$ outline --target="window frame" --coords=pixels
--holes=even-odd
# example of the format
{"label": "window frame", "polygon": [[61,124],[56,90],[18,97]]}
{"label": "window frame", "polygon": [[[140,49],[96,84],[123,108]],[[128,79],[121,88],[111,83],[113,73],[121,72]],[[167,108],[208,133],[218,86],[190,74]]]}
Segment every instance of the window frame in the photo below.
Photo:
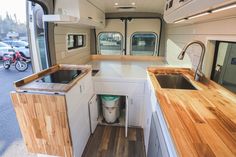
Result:
{"label": "window frame", "polygon": [[[66,47],[68,52],[70,52],[74,50],[86,47],[86,43],[87,37],[86,39],[87,34],[83,33],[67,33],[66,36]],[[68,41],[69,39],[70,34],[71,35],[73,36],[73,41],[74,39],[73,43],[73,47],[69,47]],[[75,39],[80,36],[82,36],[82,45],[79,45],[77,41],[79,40]]]}
{"label": "window frame", "polygon": [[110,31],[112,32],[108,31],[101,31],[103,32],[99,32],[99,34],[97,36],[97,42],[98,40],[97,44],[98,50],[97,49],[97,54],[101,55],[105,55],[101,53],[100,40],[99,40],[102,33],[116,33],[120,34],[121,38],[121,51],[119,55],[124,55],[124,44],[123,46],[124,42],[124,38],[122,33],[117,31]]}
{"label": "window frame", "polygon": [[[158,34],[154,32],[147,32],[149,31],[145,32],[137,32],[139,31],[132,33],[130,37],[130,50],[129,54],[132,56],[139,56],[137,55],[133,55],[132,51],[133,45],[132,44],[133,36],[137,34],[153,34],[156,38],[155,42],[155,46],[153,54],[150,56],[158,56],[158,52],[159,42]],[[143,56],[145,56],[144,54]],[[146,56],[148,56],[147,54]]]}

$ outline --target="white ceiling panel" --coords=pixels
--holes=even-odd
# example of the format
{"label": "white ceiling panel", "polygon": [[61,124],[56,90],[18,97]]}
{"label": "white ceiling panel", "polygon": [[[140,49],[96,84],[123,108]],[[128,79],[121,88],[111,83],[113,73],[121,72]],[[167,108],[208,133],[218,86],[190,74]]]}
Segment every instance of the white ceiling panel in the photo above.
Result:
{"label": "white ceiling panel", "polygon": [[[88,0],[88,1],[96,6],[102,10],[106,13],[116,12],[120,12],[115,4],[117,3],[118,6],[133,6],[137,8],[132,12],[152,12],[159,13],[163,14],[164,10],[164,0]],[[129,11],[128,9],[127,11]],[[134,4],[136,5],[133,5]]]}

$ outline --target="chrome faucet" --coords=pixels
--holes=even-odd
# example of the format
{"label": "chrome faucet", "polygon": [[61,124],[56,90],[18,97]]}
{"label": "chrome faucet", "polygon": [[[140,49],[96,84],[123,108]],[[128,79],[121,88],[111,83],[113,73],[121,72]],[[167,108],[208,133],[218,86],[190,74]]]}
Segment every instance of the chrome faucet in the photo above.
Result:
{"label": "chrome faucet", "polygon": [[181,52],[178,57],[179,60],[183,60],[185,53],[189,46],[194,45],[192,44],[197,44],[201,46],[202,49],[199,61],[197,68],[195,72],[194,80],[196,81],[200,81],[204,76],[204,74],[202,72],[202,65],[205,53],[206,48],[203,42],[195,40],[196,41],[193,41],[189,43],[185,46]]}

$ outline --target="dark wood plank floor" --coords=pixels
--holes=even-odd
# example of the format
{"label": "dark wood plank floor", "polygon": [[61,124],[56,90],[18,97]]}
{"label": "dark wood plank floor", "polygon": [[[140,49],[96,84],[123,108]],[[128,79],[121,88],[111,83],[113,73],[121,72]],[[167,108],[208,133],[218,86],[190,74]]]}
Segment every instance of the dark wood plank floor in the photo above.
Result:
{"label": "dark wood plank floor", "polygon": [[143,133],[143,129],[139,128],[129,128],[128,135],[127,139],[126,137],[125,139],[125,127],[107,126],[98,125],[94,133],[90,138],[88,143],[84,151],[82,156],[85,157],[145,157],[145,151]]}

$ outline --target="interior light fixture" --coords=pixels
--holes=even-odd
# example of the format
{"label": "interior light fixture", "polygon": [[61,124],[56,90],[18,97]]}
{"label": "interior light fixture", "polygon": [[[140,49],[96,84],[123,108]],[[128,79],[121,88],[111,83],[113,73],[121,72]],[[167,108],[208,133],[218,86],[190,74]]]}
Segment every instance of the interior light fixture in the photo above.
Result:
{"label": "interior light fixture", "polygon": [[211,14],[212,13],[214,13],[230,9],[235,8],[236,8],[236,3],[229,5],[218,8],[211,10],[198,14],[192,16],[182,19],[176,21],[173,23],[179,23],[183,22],[187,20],[189,20],[200,17]]}
{"label": "interior light fixture", "polygon": [[115,6],[118,6],[118,3],[115,3]]}
{"label": "interior light fixture", "polygon": [[213,10],[210,12],[214,13],[226,10],[231,9],[236,7],[236,4],[231,4],[233,5],[230,5],[219,8]]}
{"label": "interior light fixture", "polygon": [[178,20],[173,23],[180,23],[186,21],[186,19],[180,19],[182,20]]}
{"label": "interior light fixture", "polygon": [[210,14],[212,12],[206,12],[202,13],[199,14],[195,15],[194,15],[188,18],[188,19],[192,19],[204,16]]}
{"label": "interior light fixture", "polygon": [[133,5],[135,5],[135,2],[130,3]]}

